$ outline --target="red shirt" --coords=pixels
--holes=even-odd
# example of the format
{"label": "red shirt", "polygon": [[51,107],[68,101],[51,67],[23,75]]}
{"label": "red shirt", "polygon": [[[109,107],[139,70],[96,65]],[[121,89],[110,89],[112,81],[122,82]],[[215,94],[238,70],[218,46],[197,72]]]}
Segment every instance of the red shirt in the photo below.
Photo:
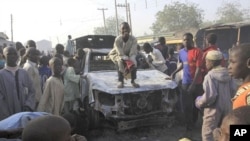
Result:
{"label": "red shirt", "polygon": [[[185,48],[181,49],[179,52],[179,59],[183,64],[183,76],[182,83],[185,84],[191,84],[193,80],[195,75],[196,69],[198,67],[200,68],[202,64],[202,53],[201,49],[194,47],[188,50]],[[201,84],[202,82],[202,77],[203,76],[199,75],[196,80],[195,84]]]}

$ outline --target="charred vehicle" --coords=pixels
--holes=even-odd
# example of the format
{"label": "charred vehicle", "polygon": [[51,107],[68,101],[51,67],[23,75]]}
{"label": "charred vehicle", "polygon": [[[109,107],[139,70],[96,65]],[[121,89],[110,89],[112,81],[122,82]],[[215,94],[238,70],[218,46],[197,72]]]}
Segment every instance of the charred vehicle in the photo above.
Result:
{"label": "charred vehicle", "polygon": [[[133,88],[129,80],[125,80],[125,88],[117,88],[118,78],[116,67],[112,61],[106,56],[112,48],[114,42],[111,42],[109,46],[96,47],[83,45],[83,49],[85,52],[85,59],[84,76],[81,80],[81,94],[84,107],[88,114],[91,127],[98,127],[103,120],[106,120],[118,130],[125,130],[141,126],[158,125],[171,125],[175,117],[169,114],[173,112],[177,98],[175,91],[177,85],[174,81],[165,78],[170,77],[157,70],[147,69],[149,70],[137,70],[137,77],[136,81],[140,84],[140,88]],[[100,36],[94,42],[102,42],[105,40]],[[94,39],[85,39],[91,42]]]}

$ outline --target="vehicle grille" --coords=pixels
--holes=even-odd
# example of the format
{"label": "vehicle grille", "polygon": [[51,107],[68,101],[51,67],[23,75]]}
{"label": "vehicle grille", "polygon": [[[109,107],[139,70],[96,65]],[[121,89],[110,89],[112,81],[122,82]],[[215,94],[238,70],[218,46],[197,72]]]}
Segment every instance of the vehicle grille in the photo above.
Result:
{"label": "vehicle grille", "polygon": [[155,91],[151,92],[143,92],[136,94],[125,94],[123,97],[124,103],[127,107],[124,110],[124,114],[129,115],[136,115],[150,112],[154,111],[158,111],[161,109],[161,105],[162,93],[161,91]]}

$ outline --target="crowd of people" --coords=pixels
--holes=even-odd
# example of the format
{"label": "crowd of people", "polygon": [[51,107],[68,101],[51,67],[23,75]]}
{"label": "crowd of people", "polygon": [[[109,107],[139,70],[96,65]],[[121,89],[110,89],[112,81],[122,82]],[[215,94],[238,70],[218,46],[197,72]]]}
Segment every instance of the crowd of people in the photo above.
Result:
{"label": "crowd of people", "polygon": [[[135,89],[141,86],[135,82],[137,68],[143,69],[148,68],[156,69],[168,75],[175,81],[177,76],[181,71],[181,79],[178,79],[181,107],[185,121],[185,132],[182,137],[187,140],[192,140],[192,131],[198,118],[198,112],[202,113],[203,118],[202,131],[202,141],[229,140],[229,125],[234,124],[249,124],[249,115],[242,113],[249,113],[250,97],[250,44],[241,44],[236,46],[231,49],[230,54],[229,65],[225,66],[225,61],[222,53],[216,45],[217,38],[216,34],[212,33],[206,35],[206,49],[202,49],[195,46],[192,33],[185,33],[183,36],[183,45],[178,51],[178,58],[175,57],[176,49],[167,47],[165,37],[160,37],[158,46],[153,46],[149,43],[145,43],[142,47],[139,46],[135,37],[130,34],[130,27],[128,23],[124,22],[120,26],[121,35],[117,36],[114,43],[114,47],[109,54],[110,59],[116,64],[118,71],[118,88],[123,88],[125,73],[131,73],[131,84]],[[28,122],[23,122],[26,127],[22,127],[22,137],[23,141],[39,140],[38,138],[51,138],[55,141],[68,140],[72,138],[70,130],[72,121],[67,121],[60,116],[67,114],[75,110],[79,110],[78,101],[80,94],[79,83],[84,65],[84,53],[83,49],[74,50],[70,34],[66,50],[62,44],[55,45],[56,53],[52,56],[41,55],[40,51],[36,47],[36,43],[32,40],[28,41],[25,48],[20,42],[16,42],[16,47],[5,47],[0,53],[0,137],[9,133],[3,132],[1,126],[7,125],[5,121],[11,121],[10,119],[25,118],[20,121],[27,121],[27,116],[31,120],[33,116],[40,117]],[[243,83],[239,88],[234,79],[241,79]],[[74,135],[75,139],[80,138],[86,140],[83,136]],[[41,132],[33,132],[37,130]]]}
{"label": "crowd of people", "polygon": [[[24,125],[28,125],[28,121],[36,117],[41,117],[45,115],[51,115],[51,119],[66,115],[79,110],[79,106],[80,89],[79,85],[84,63],[84,52],[82,49],[78,49],[75,53],[71,55],[68,50],[65,50],[63,44],[57,44],[55,48],[57,52],[52,56],[44,55],[36,48],[36,44],[33,40],[29,40],[24,47],[21,42],[16,42],[16,47],[6,47],[0,50],[1,58],[1,62],[3,62],[3,66],[0,70],[0,134],[6,135],[16,133],[19,129],[25,133]],[[29,137],[22,140],[34,140]],[[67,132],[71,133],[71,129],[67,129]]]}

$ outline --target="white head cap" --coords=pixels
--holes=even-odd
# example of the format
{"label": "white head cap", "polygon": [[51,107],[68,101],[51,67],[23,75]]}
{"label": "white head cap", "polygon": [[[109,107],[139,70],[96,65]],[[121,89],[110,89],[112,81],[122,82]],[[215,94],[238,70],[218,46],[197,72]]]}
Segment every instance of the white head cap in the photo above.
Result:
{"label": "white head cap", "polygon": [[209,60],[222,60],[223,58],[223,56],[221,52],[217,50],[211,50],[213,51],[209,51],[206,56],[206,59]]}

